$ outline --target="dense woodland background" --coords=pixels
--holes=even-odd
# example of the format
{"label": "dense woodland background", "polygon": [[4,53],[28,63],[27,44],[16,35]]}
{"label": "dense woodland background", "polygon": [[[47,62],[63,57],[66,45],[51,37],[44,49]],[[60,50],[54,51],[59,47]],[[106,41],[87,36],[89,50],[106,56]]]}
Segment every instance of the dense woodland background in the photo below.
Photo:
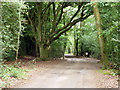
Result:
{"label": "dense woodland background", "polygon": [[[20,1],[22,2],[2,2],[1,4],[2,20],[0,34],[0,48],[1,56],[0,62],[3,63],[5,61],[16,60],[16,62],[18,58],[30,55],[40,59],[38,60],[44,60],[54,58],[58,58],[63,57],[64,54],[71,53],[77,56],[79,56],[84,57],[86,52],[88,52],[89,57],[101,59],[105,67],[113,68],[118,69],[120,68],[120,13],[120,3],[118,2],[95,2],[94,4],[91,2],[24,2]],[[2,68],[2,63],[1,65]]]}

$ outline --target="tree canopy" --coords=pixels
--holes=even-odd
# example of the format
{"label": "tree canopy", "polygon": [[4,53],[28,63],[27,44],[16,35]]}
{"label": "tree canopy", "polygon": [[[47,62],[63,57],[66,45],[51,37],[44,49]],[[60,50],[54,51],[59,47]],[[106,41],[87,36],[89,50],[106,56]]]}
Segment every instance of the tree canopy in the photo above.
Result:
{"label": "tree canopy", "polygon": [[[78,56],[85,56],[85,53],[88,52],[90,57],[101,58],[102,56],[103,61],[114,62],[115,67],[119,66],[120,47],[119,42],[120,44],[119,29],[119,3],[111,2],[98,2],[100,3],[95,2],[97,6],[95,8],[93,2],[22,2],[24,3],[16,2],[3,2],[2,5],[2,29],[0,33],[1,35],[2,41],[1,39],[2,53],[3,59],[9,60],[11,58],[15,58],[16,50],[18,50],[18,56],[31,55],[38,57],[41,59],[53,57],[60,57],[64,55],[64,53],[73,53]],[[17,44],[20,39],[20,46]],[[20,29],[21,27],[21,33],[19,33]],[[19,47],[21,49],[16,49]],[[97,12],[95,11],[98,10]],[[99,15],[99,20],[98,18]]]}

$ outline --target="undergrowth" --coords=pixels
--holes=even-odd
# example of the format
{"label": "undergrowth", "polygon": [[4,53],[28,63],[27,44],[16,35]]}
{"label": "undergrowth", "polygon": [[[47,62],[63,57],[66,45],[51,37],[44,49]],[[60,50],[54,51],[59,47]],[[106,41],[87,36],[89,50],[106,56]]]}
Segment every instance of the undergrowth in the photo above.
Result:
{"label": "undergrowth", "polygon": [[101,70],[99,71],[105,75],[110,75],[115,76],[119,75],[119,71],[114,69],[107,69],[109,70],[105,69],[107,70]]}
{"label": "undergrowth", "polygon": [[2,87],[2,88],[10,85],[10,82],[14,79],[27,79],[28,75],[25,73],[29,71],[18,67],[14,67],[13,65],[1,65],[0,70],[0,87]]}

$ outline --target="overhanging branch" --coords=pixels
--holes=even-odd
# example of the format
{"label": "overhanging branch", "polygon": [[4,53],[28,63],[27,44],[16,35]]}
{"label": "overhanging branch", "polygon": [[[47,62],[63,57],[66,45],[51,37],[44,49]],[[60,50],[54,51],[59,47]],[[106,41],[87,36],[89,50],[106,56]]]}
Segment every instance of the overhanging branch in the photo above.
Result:
{"label": "overhanging branch", "polygon": [[89,17],[90,15],[91,14],[84,16],[86,17],[81,17],[73,21],[69,27],[61,31],[54,37],[50,39],[50,43],[55,40],[59,39],[60,36],[64,33],[71,29],[71,27],[77,23],[77,22],[82,21]]}
{"label": "overhanging branch", "polygon": [[63,12],[63,8],[62,7],[61,11],[58,21],[56,24],[56,27],[58,25],[62,17]]}
{"label": "overhanging branch", "polygon": [[[50,37],[52,37],[57,33],[62,30],[68,27],[69,27],[69,26],[74,18],[76,17],[80,10],[80,8],[81,8],[83,3],[81,3],[80,5],[79,3],[78,9],[75,13],[71,18],[70,20],[66,25],[54,32],[53,33],[53,29],[51,33],[50,32]],[[60,18],[61,20],[62,15]],[[59,22],[58,20],[57,25]]]}

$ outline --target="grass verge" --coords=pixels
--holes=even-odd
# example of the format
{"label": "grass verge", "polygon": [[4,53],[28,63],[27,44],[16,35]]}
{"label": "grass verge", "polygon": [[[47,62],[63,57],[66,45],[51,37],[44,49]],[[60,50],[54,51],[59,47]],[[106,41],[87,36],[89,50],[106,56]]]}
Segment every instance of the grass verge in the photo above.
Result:
{"label": "grass verge", "polygon": [[11,85],[11,81],[14,79],[27,79],[28,77],[29,76],[25,73],[29,71],[18,67],[14,67],[14,66],[10,64],[8,65],[1,65],[0,70],[0,87],[2,87],[3,88],[8,86]]}

